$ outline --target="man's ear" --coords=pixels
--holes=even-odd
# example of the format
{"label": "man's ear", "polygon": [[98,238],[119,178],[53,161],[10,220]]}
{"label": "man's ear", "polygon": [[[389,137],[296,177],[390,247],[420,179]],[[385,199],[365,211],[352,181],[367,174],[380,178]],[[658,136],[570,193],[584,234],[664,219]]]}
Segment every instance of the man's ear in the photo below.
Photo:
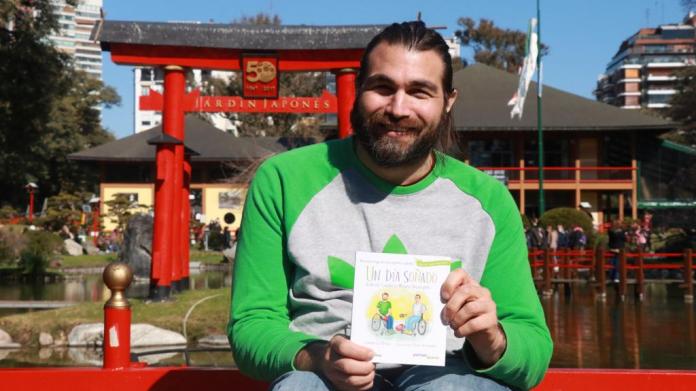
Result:
{"label": "man's ear", "polygon": [[446,102],[446,112],[449,114],[456,100],[458,95],[458,91],[454,88],[451,93],[449,95]]}

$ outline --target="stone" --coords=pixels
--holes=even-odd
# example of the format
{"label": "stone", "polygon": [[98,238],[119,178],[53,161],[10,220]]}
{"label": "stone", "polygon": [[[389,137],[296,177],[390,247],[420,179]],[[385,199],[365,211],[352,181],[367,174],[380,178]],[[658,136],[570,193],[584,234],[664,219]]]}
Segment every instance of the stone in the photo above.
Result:
{"label": "stone", "polygon": [[126,263],[131,267],[136,278],[149,278],[151,266],[151,250],[153,230],[153,220],[152,216],[143,214],[135,214],[129,221],[124,233],[124,238],[122,248],[119,257],[119,261]]}
{"label": "stone", "polygon": [[13,342],[11,337],[8,333],[1,329],[0,330],[0,349],[15,348],[19,347],[21,346],[17,343]]}
{"label": "stone", "polygon": [[65,239],[64,242],[64,247],[66,251],[69,255],[74,256],[83,255],[83,248],[80,244],[75,241],[71,239]]}
{"label": "stone", "polygon": [[[131,347],[164,346],[169,346],[186,345],[186,340],[180,333],[160,328],[147,324],[133,324],[131,327]],[[102,323],[94,323],[92,324],[84,324],[76,326],[72,329],[68,336],[68,346],[72,347],[87,346],[101,346],[103,343],[103,329],[104,327]]]}
{"label": "stone", "polygon": [[232,247],[234,248],[228,248],[223,250],[222,255],[223,253],[223,262],[227,263],[231,263],[234,261],[236,249],[236,245]]}
{"label": "stone", "polygon": [[72,347],[79,346],[101,346],[103,339],[103,329],[104,327],[102,323],[92,323],[90,324],[83,324],[75,326],[70,332],[68,336],[68,346]]}
{"label": "stone", "polygon": [[40,346],[46,346],[53,345],[54,341],[53,336],[52,338],[51,334],[45,332],[41,332],[39,336],[39,342]]}
{"label": "stone", "polygon": [[88,255],[98,255],[100,251],[94,244],[91,239],[90,239],[83,241],[83,247],[85,251]]}
{"label": "stone", "polygon": [[159,346],[186,345],[187,341],[182,334],[172,331],[160,328],[147,324],[133,324],[131,327],[131,346],[134,347]]}
{"label": "stone", "polygon": [[64,332],[63,331],[59,331],[58,335],[55,339],[54,337],[54,345],[57,346],[67,346],[67,338]]}
{"label": "stone", "polygon": [[199,346],[212,347],[230,347],[229,341],[227,335],[213,335],[200,338],[198,342]]}

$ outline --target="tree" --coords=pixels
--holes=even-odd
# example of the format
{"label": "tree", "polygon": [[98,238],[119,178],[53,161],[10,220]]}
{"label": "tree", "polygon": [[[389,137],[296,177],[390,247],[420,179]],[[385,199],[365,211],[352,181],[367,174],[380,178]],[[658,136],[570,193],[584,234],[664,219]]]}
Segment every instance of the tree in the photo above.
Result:
{"label": "tree", "polygon": [[680,129],[668,135],[671,140],[685,145],[696,146],[696,67],[687,67],[675,73],[678,78],[677,87],[677,92],[671,99],[671,107],[667,109],[666,113],[672,120],[681,124]]}
{"label": "tree", "polygon": [[[278,113],[274,114],[258,113],[228,113],[224,115],[237,124],[239,136],[290,136],[323,138],[319,131],[319,120],[320,116],[311,114],[292,114]],[[280,74],[279,83],[279,96],[319,96],[326,86],[325,74],[321,72],[285,72]],[[202,94],[208,95],[242,96],[242,80],[240,72],[236,72],[229,80],[211,78],[203,87]],[[279,26],[282,22],[278,16],[260,13],[252,17],[245,16],[231,23],[240,25],[266,25]]]}
{"label": "tree", "polygon": [[0,6],[0,102],[0,186],[4,191],[0,193],[0,201],[19,206],[26,202],[26,195],[21,189],[30,180],[37,182],[43,197],[56,194],[63,190],[73,191],[93,186],[96,182],[96,172],[92,169],[78,166],[66,160],[68,154],[109,140],[113,137],[100,126],[100,114],[97,108],[100,104],[119,104],[119,97],[112,88],[104,86],[101,82],[73,69],[69,56],[57,50],[48,38],[49,34],[58,28],[57,19],[53,12],[50,0],[12,0],[3,2]]}
{"label": "tree", "polygon": [[121,231],[127,226],[128,222],[133,215],[135,213],[139,210],[148,206],[146,205],[140,204],[136,201],[132,201],[129,195],[124,193],[118,193],[111,199],[105,202],[105,204],[108,208],[109,212],[108,215],[111,222],[117,224],[117,229]]}
{"label": "tree", "polygon": [[[463,29],[455,31],[455,36],[459,38],[463,46],[471,47],[474,52],[474,59],[477,63],[481,63],[501,69],[511,73],[518,73],[523,63],[525,52],[527,33],[517,30],[503,29],[496,26],[493,21],[484,18],[480,19],[477,26],[475,21],[468,17],[461,17],[457,23]],[[542,44],[541,49],[542,56],[549,54],[549,46]]]}

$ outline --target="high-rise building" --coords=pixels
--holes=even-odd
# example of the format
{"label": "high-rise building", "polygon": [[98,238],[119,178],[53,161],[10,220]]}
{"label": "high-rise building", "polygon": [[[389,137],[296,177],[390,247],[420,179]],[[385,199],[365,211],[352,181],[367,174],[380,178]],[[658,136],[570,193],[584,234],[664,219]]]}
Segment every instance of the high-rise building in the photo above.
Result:
{"label": "high-rise building", "polygon": [[102,76],[102,55],[99,43],[90,40],[90,34],[95,24],[101,17],[101,11],[103,0],[78,0],[76,6],[69,5],[63,0],[51,0],[54,12],[58,19],[59,29],[48,37],[59,50],[72,56],[76,70],[81,70],[101,80]]}
{"label": "high-rise building", "polygon": [[677,92],[676,88],[677,76],[673,73],[687,66],[696,65],[695,47],[696,43],[696,14],[690,12],[682,23],[661,25],[655,28],[643,28],[620,44],[620,48],[609,63],[604,73],[599,76],[595,93],[597,100],[627,109],[637,109],[641,108],[660,109],[669,107],[672,96]]}

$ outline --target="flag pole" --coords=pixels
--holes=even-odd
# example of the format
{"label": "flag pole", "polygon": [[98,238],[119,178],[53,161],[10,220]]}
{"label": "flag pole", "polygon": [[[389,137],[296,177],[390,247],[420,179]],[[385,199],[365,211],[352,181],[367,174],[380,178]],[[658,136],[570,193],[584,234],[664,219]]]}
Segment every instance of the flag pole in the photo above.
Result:
{"label": "flag pole", "polygon": [[539,218],[545,211],[544,177],[544,155],[542,117],[542,109],[541,62],[542,54],[541,47],[541,33],[540,0],[536,0],[537,12],[537,62],[536,66],[537,70],[537,122],[538,144],[539,168],[538,166],[539,189]]}

